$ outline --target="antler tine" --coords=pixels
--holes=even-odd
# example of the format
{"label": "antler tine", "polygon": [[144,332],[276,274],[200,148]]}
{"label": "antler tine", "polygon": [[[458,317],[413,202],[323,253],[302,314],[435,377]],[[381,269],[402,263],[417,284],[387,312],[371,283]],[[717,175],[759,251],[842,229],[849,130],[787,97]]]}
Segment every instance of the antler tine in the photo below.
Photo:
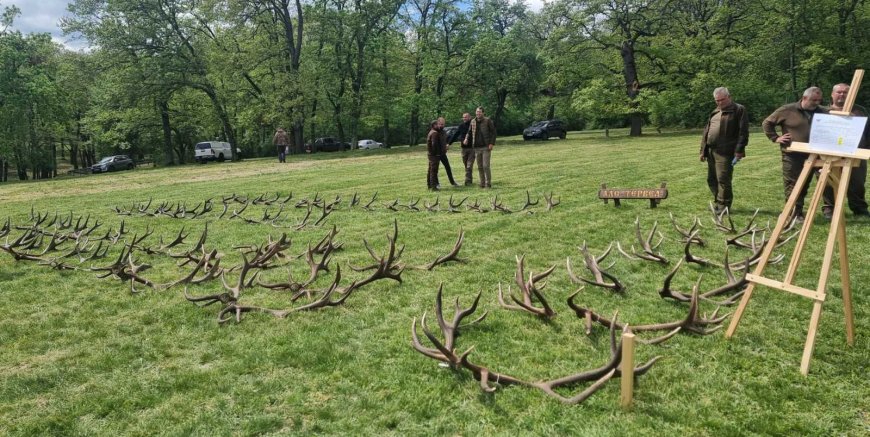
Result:
{"label": "antler tine", "polygon": [[659,294],[662,298],[671,298],[682,302],[686,302],[690,300],[690,297],[681,292],[677,291],[671,289],[671,283],[673,278],[679,269],[682,265],[684,260],[680,259],[677,263],[675,267],[666,277],[663,284],[663,287],[660,289]]}
{"label": "antler tine", "polygon": [[[428,348],[422,345],[417,332],[417,320],[415,316],[412,322],[411,334],[412,336],[412,345],[414,349],[426,356],[443,362],[450,362],[439,349]],[[424,311],[421,321],[421,325],[425,326],[425,320],[426,314]]]}
{"label": "antler tine", "polygon": [[525,204],[521,207],[519,211],[523,211],[532,206],[534,206],[538,204],[540,200],[536,199],[533,203],[530,198],[530,194],[528,190],[526,190],[526,200]]}
{"label": "antler tine", "polygon": [[427,200],[427,202],[425,202],[425,206],[428,212],[437,212],[439,209],[438,205],[439,205],[440,200],[440,196],[436,196],[435,202],[430,205]]}
{"label": "antler tine", "polygon": [[[602,262],[610,253],[613,247],[613,242],[611,241],[607,248],[602,254],[597,257],[595,257],[595,262],[598,263]],[[585,240],[584,243],[585,245]]]}
{"label": "antler tine", "polygon": [[560,203],[559,199],[553,200],[553,194],[551,191],[548,197],[545,193],[544,197],[547,203],[547,211],[551,210],[556,206],[560,204]]}
{"label": "antler tine", "polygon": [[517,264],[514,280],[520,289],[523,295],[523,302],[527,305],[531,305],[531,299],[530,292],[525,282],[524,263],[524,255],[519,256],[515,256]]}
{"label": "antler tine", "polygon": [[461,227],[460,229],[459,236],[452,250],[448,254],[437,257],[435,260],[426,266],[421,267],[431,271],[436,265],[443,264],[449,261],[454,261],[462,263],[466,261],[459,258],[458,255],[464,241],[465,234]]}
{"label": "antler tine", "polygon": [[[691,237],[686,243],[684,247],[684,259],[688,262],[695,263],[704,266],[712,266],[719,267],[720,265],[710,260],[692,255],[690,252],[691,244]],[[698,232],[697,230],[691,235],[694,236]]]}
{"label": "antler tine", "polygon": [[638,260],[640,259],[636,257],[629,254],[623,249],[622,249],[620,241],[616,241],[617,251],[627,258],[631,260]]}
{"label": "antler tine", "polygon": [[753,214],[748,222],[745,226],[743,230],[745,231],[750,229],[754,229],[753,225],[756,218],[760,210],[759,208],[756,208]]}

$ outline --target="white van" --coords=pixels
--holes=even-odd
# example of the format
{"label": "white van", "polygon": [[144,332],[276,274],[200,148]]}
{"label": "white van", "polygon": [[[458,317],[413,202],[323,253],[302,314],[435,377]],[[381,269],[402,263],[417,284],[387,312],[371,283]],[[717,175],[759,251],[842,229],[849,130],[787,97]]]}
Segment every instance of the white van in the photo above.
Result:
{"label": "white van", "polygon": [[[214,160],[223,161],[227,159],[232,160],[234,151],[229,142],[211,141],[196,143],[195,150],[195,160],[198,162],[204,162]],[[237,154],[240,150],[236,149]]]}

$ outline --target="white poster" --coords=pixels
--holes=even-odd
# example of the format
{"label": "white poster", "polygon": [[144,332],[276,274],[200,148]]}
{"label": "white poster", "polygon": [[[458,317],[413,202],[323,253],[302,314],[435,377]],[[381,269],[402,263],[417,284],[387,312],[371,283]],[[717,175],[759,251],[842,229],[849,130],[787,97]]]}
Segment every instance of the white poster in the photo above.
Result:
{"label": "white poster", "polygon": [[863,134],[868,117],[829,115],[831,114],[815,114],[813,118],[809,141],[809,147],[815,151],[824,152],[835,152],[849,154],[855,154]]}

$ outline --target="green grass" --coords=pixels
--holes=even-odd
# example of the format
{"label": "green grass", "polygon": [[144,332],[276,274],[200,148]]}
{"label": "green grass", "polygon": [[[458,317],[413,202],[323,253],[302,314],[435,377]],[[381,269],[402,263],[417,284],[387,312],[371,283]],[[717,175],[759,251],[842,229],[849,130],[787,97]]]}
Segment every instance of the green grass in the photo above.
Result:
{"label": "green grass", "polygon": [[[647,230],[656,220],[666,238],[661,250],[675,262],[683,251],[667,216],[671,212],[684,227],[699,215],[705,226],[701,233],[714,247],[695,250],[698,255],[721,260],[723,234],[713,229],[707,210],[706,166],[697,160],[698,132],[676,132],[637,138],[573,132],[566,141],[524,143],[513,138],[501,140],[493,155],[493,189],[449,188],[439,193],[442,206],[451,194],[488,204],[494,195],[516,209],[529,189],[533,196],[553,192],[562,203],[550,212],[539,203],[533,214],[392,212],[382,206],[394,199],[435,201],[425,189],[426,159],[422,148],[293,156],[283,166],[272,159],[136,171],[52,181],[0,185],[0,219],[24,225],[30,211],[89,214],[116,230],[121,220],[110,208],[148,200],[195,203],[222,195],[295,194],[293,199],[342,196],[343,202],[322,227],[287,231],[294,244],[288,253],[300,253],[336,225],[345,248],[335,254],[332,266],[342,265],[343,283],[366,276],[344,267],[371,262],[362,244],[364,238],[382,252],[395,218],[407,266],[424,265],[451,248],[461,227],[467,234],[461,254],[468,264],[446,264],[431,271],[405,270],[402,284],[380,280],[356,291],[343,306],[276,319],[268,314],[246,313],[240,324],[217,325],[215,307],[198,308],[185,300],[180,288],[131,294],[127,284],[86,271],[60,272],[0,253],[0,434],[16,435],[460,434],[465,435],[867,435],[870,431],[870,307],[866,284],[870,283],[870,222],[850,220],[847,225],[857,338],[854,346],[847,348],[838,275],[832,275],[809,377],[801,376],[798,369],[811,308],[809,300],[762,288],[757,290],[734,339],[681,334],[661,346],[639,346],[638,360],[664,356],[637,384],[633,410],[619,409],[619,380],[614,380],[581,405],[566,406],[534,389],[510,386],[485,395],[469,373],[442,368],[410,347],[411,320],[432,309],[439,284],[444,284],[446,302],[458,297],[466,306],[479,291],[486,321],[464,330],[457,348],[476,346],[472,359],[497,371],[532,380],[555,378],[601,365],[609,355],[606,331],[598,328],[589,337],[564,301],[575,289],[564,266],[567,256],[580,271],[583,240],[597,253],[614,240],[630,246],[636,216]],[[636,325],[684,318],[686,305],[661,300],[656,293],[670,267],[630,260],[613,253],[613,271],[629,288],[623,297],[587,285],[577,302],[607,316],[619,309],[620,319]],[[746,159],[736,167],[734,218],[739,227],[760,207],[759,222],[775,221],[783,203],[778,149],[754,132]],[[209,222],[208,247],[221,250],[227,267],[241,262],[236,245],[262,244],[282,230],[217,218],[221,204],[205,219],[126,217],[133,231],[156,230],[147,242],[172,239],[183,225],[191,232],[186,248]],[[548,323],[497,306],[497,285],[512,283],[516,256],[525,254],[528,272],[556,265],[545,292],[558,315]],[[655,187],[667,180],[670,197],[654,210],[644,201],[625,201],[619,209],[596,198],[600,183],[616,188]],[[796,282],[812,288],[818,277],[825,227],[815,227]],[[721,270],[684,265],[675,280],[674,287],[687,291],[702,273],[702,288],[710,289],[726,281]],[[142,275],[165,283],[186,273],[164,257],[138,255],[136,261],[155,265]],[[290,306],[287,296],[254,288],[244,292],[243,303],[281,308]],[[376,211],[348,207],[354,191],[366,202],[377,191]],[[196,295],[220,292],[219,280],[191,288]],[[279,281],[287,274],[283,268],[263,272],[264,280]],[[291,260],[296,277],[308,276],[303,260]],[[773,265],[767,276],[782,277],[785,265]],[[449,157],[461,181],[458,150]],[[257,218],[264,208],[251,206],[244,216]],[[291,209],[290,221],[301,219],[302,209]],[[330,282],[327,274],[316,281],[319,287]],[[105,266],[110,259],[84,263]]]}

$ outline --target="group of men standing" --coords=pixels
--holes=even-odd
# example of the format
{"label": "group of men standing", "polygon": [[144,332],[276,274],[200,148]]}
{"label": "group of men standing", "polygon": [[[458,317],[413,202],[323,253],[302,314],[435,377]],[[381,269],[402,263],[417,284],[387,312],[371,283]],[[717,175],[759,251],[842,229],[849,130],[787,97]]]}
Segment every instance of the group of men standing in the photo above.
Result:
{"label": "group of men standing", "polygon": [[438,178],[439,164],[443,164],[450,182],[454,186],[458,185],[454,179],[447,155],[448,147],[456,141],[460,141],[463,164],[465,169],[465,178],[464,185],[469,186],[473,185],[473,167],[477,161],[480,188],[491,188],[491,155],[496,139],[496,129],[492,120],[485,116],[483,107],[477,107],[473,119],[469,113],[462,113],[463,122],[449,138],[444,133],[445,118],[441,117],[431,123],[427,139],[428,162],[427,183],[428,189],[435,191],[440,189]]}
{"label": "group of men standing", "polygon": [[[733,102],[727,88],[721,87],[713,91],[716,108],[709,116],[701,142],[700,160],[708,163],[708,185],[715,200],[715,209],[718,213],[731,206],[733,200],[732,177],[734,165],[745,157],[745,148],[748,142],[749,130],[748,114],[744,106]],[[808,142],[813,116],[827,113],[831,110],[842,110],[849,90],[849,84],[841,83],[833,87],[830,107],[822,107],[822,90],[817,87],[806,88],[800,101],[781,106],[765,119],[762,124],[763,133],[773,142],[780,146],[782,158],[782,169],[785,199],[788,199],[794,189],[808,155],[804,153],[785,151],[792,142]],[[856,216],[870,217],[865,196],[865,186],[867,167],[866,161],[861,161],[860,166],[853,170],[847,193],[849,207]],[[793,213],[794,220],[802,222],[804,218],[804,200],[808,191],[808,180],[802,188]],[[824,196],[823,214],[826,219],[832,218],[834,202],[833,189],[827,187]],[[870,133],[870,123],[858,147],[868,148],[867,138]],[[864,116],[866,112],[856,106],[851,115]]]}

